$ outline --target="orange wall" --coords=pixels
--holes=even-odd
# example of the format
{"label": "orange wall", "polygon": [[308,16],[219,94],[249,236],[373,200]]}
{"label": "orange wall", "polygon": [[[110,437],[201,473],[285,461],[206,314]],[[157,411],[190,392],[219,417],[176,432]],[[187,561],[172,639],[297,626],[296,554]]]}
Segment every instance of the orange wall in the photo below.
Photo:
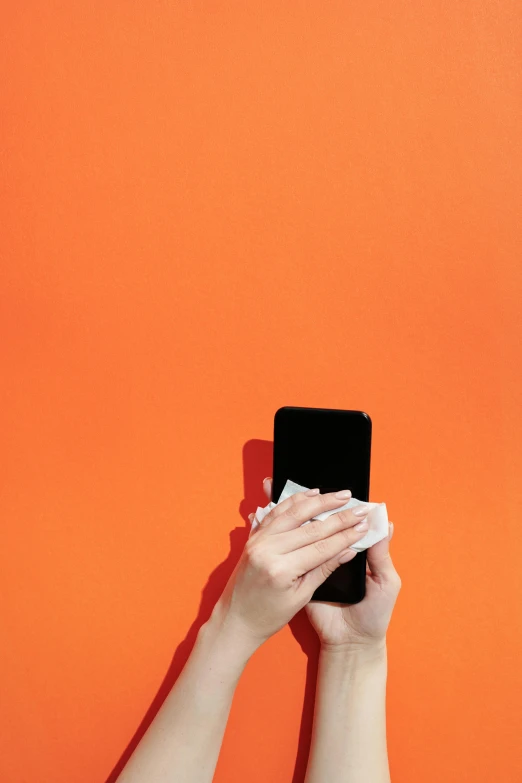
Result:
{"label": "orange wall", "polygon": [[[198,623],[208,614],[244,542],[247,514],[263,501],[260,480],[270,473],[273,412],[282,405],[342,407],[369,411],[374,425],[371,499],[386,501],[396,528],[392,550],[404,584],[389,632],[388,738],[392,778],[403,783],[519,781],[522,774],[520,575],[522,439],[520,386],[521,288],[520,242],[522,105],[521,6],[514,0],[315,2],[21,2],[4,4],[1,18],[2,184],[1,188],[2,458],[0,594],[3,633],[0,777],[3,783],[85,783],[113,781],[121,755],[184,663]],[[218,783],[281,781],[301,781],[312,702],[306,652],[314,665],[315,639],[300,623],[269,641],[251,661],[238,689],[216,775]]]}

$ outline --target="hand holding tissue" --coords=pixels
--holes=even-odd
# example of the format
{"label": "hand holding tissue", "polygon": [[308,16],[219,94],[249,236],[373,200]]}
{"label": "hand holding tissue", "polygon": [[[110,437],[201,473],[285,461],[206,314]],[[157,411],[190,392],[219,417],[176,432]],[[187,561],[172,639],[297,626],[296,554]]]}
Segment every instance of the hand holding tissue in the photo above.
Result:
{"label": "hand holding tissue", "polygon": [[[386,537],[389,531],[389,525],[386,504],[381,503],[361,501],[352,497],[347,503],[338,508],[323,512],[311,518],[315,520],[323,520],[333,514],[361,505],[368,507],[368,514],[367,519],[369,527],[368,531],[364,537],[354,544],[350,548],[358,552],[364,551]],[[275,507],[294,494],[308,491],[308,487],[302,486],[288,479],[277,503],[271,502],[263,508],[258,506],[252,521],[252,528],[255,529],[268,513]],[[313,520],[308,520],[304,525]]]}

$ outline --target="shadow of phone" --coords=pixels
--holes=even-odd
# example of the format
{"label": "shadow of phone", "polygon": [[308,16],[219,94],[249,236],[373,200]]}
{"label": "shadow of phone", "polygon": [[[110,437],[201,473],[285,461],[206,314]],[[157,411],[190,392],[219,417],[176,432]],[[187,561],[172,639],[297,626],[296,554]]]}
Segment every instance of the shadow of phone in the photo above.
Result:
{"label": "shadow of phone", "polygon": [[[186,664],[194,645],[200,628],[209,618],[216,602],[222,593],[241,555],[250,531],[248,516],[258,505],[264,506],[268,502],[261,488],[262,477],[272,474],[273,442],[253,439],[247,442],[243,449],[244,497],[239,506],[239,513],[246,523],[243,527],[237,527],[230,531],[230,550],[227,558],[212,571],[202,592],[199,610],[183,641],[178,646],[164,678],[146,713],[129,743],[108,777],[105,783],[115,783],[153,720]],[[292,783],[301,783],[305,777],[312,729],[316,676],[319,652],[319,643],[303,609],[290,623],[290,629],[308,659],[306,681],[297,755]]]}

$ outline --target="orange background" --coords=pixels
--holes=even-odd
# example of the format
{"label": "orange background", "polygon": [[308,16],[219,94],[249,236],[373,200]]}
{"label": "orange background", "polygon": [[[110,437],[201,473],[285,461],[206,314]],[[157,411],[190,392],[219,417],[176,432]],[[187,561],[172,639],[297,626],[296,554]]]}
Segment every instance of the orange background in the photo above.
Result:
{"label": "orange background", "polygon": [[[4,3],[1,17],[2,183],[1,219],[2,431],[1,658],[0,777],[3,783],[111,783],[177,674],[243,546],[248,513],[265,504],[260,481],[271,472],[272,414],[282,405],[364,409],[374,424],[371,500],[385,501],[396,529],[391,551],[404,583],[389,632],[388,739],[392,779],[407,783],[516,781],[521,777],[521,428],[520,363],[522,275],[519,255],[522,159],[521,7],[519,2],[340,2],[37,2]],[[237,690],[216,775],[218,783],[302,780],[310,725],[316,643],[303,620],[268,641],[250,662]]]}

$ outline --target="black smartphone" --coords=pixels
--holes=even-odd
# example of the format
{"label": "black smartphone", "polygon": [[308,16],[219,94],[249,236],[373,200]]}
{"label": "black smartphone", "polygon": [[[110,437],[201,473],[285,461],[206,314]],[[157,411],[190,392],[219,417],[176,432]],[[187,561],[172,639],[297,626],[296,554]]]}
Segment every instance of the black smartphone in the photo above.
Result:
{"label": "black smartphone", "polygon": [[[277,410],[274,417],[274,436],[272,501],[277,502],[288,479],[309,488],[319,487],[321,493],[334,492],[343,489],[350,489],[354,498],[369,502],[370,461],[372,424],[369,415],[363,411],[285,406]],[[349,562],[338,567],[313,594],[312,600],[351,604],[360,602],[365,596],[366,572],[366,550],[359,553]]]}

